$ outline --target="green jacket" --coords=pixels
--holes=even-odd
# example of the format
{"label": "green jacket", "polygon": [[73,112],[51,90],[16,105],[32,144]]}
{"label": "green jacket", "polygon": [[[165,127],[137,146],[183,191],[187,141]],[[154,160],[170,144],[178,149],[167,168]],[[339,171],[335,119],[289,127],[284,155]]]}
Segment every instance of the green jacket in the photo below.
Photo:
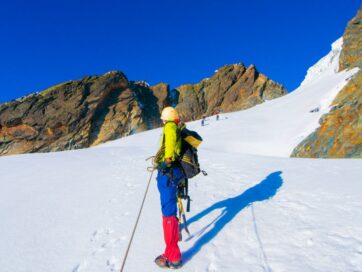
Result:
{"label": "green jacket", "polygon": [[175,122],[169,121],[164,125],[163,134],[161,140],[161,148],[164,143],[165,149],[164,155],[163,153],[160,160],[162,162],[167,158],[171,158],[172,161],[175,161],[180,154],[181,150],[181,137],[178,137],[178,132],[177,125]]}

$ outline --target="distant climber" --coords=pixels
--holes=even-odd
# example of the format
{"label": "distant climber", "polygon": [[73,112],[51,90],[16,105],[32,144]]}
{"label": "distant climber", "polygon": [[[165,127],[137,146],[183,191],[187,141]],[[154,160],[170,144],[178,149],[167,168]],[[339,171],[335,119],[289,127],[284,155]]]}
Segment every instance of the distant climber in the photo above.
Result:
{"label": "distant climber", "polygon": [[216,112],[216,121],[219,121],[220,110],[219,110],[217,111]]}
{"label": "distant climber", "polygon": [[171,107],[167,107],[163,109],[161,116],[164,126],[161,142],[161,146],[159,151],[156,156],[158,167],[157,185],[160,193],[161,207],[163,222],[163,227],[164,239],[166,246],[164,253],[159,256],[155,259],[155,263],[162,268],[169,268],[176,269],[182,266],[181,252],[178,246],[179,236],[179,228],[177,216],[177,187],[185,178],[182,170],[179,165],[177,159],[181,151],[181,138],[177,136],[177,125],[180,121],[177,111]]}

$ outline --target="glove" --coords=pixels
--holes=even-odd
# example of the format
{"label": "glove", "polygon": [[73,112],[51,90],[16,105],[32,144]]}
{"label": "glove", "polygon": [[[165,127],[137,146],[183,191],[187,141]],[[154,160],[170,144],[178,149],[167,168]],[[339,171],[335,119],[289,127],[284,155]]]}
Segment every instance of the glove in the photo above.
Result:
{"label": "glove", "polygon": [[161,172],[165,172],[167,170],[168,166],[168,163],[167,165],[166,161],[163,162],[159,164],[159,169]]}
{"label": "glove", "polygon": [[171,165],[170,161],[169,159],[165,159],[162,163],[159,164],[159,170],[162,172],[168,171],[167,170]]}

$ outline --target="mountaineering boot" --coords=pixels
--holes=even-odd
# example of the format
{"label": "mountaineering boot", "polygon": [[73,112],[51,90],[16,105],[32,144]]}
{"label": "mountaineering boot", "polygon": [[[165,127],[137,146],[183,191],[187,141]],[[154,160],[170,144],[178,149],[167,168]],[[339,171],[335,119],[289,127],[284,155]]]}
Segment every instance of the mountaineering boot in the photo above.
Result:
{"label": "mountaineering boot", "polygon": [[167,258],[162,255],[158,256],[154,261],[159,267],[163,268],[167,268],[169,267],[169,263],[167,259]]}
{"label": "mountaineering boot", "polygon": [[173,262],[168,262],[168,267],[171,269],[178,269],[182,267],[182,261],[180,260],[181,261]]}

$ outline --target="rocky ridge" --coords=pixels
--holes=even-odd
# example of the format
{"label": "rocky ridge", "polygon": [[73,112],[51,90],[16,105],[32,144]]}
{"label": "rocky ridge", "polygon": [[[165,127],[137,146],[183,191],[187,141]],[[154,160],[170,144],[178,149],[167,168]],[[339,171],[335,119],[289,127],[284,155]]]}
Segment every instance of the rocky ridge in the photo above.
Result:
{"label": "rocky ridge", "polygon": [[227,65],[221,68],[210,78],[202,81],[196,84],[188,84],[178,87],[175,91],[178,98],[176,108],[181,114],[183,120],[192,120],[200,118],[204,115],[208,116],[213,114],[218,111],[228,112],[246,109],[252,107],[265,101],[270,100],[284,95],[288,92],[283,86],[269,79],[264,75],[259,73],[254,65],[246,67],[242,64],[234,64],[232,65]]}
{"label": "rocky ridge", "polygon": [[164,82],[150,87],[145,81],[134,82],[128,80],[124,73],[117,71],[109,72],[101,76],[89,76],[82,79],[65,82],[38,93],[34,94],[0,105],[0,155],[40,152],[58,151],[93,146],[114,139],[161,126],[160,113],[165,106],[171,105],[177,108],[183,120],[188,121],[200,118],[204,115],[210,115],[219,110],[226,112],[245,109],[268,100],[281,96],[287,93],[286,89],[281,85],[276,83],[257,71],[253,65],[246,68],[243,64],[225,65],[220,69],[209,79],[205,79],[198,83],[183,85],[175,89],[170,89],[169,85]]}

